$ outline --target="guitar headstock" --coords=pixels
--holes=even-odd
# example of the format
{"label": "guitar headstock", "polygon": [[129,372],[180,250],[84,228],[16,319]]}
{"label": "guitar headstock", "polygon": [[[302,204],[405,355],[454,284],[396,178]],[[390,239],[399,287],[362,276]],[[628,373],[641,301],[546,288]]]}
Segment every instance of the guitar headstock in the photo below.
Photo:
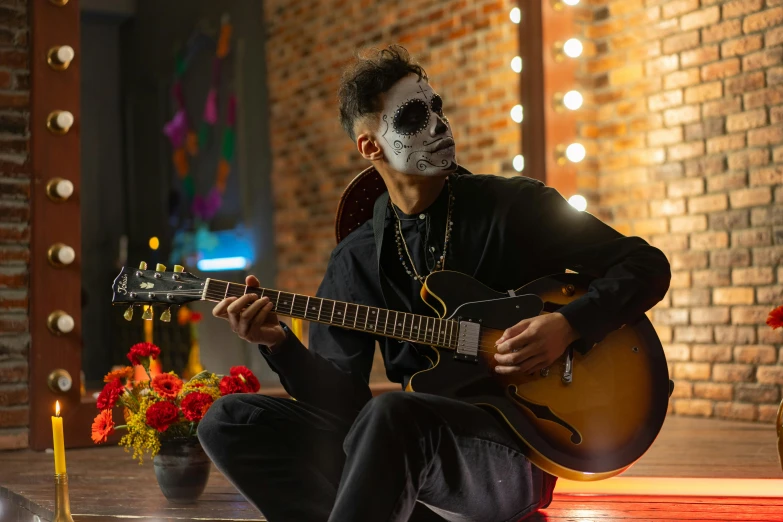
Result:
{"label": "guitar headstock", "polygon": [[[205,281],[185,271],[183,267],[175,265],[173,272],[167,272],[164,265],[158,264],[155,270],[148,270],[146,263],[142,262],[139,268],[124,267],[113,283],[112,290],[112,304],[131,304],[125,315],[126,319],[131,320],[133,305],[146,305],[161,304],[169,306],[182,305],[191,302],[201,300],[204,289]],[[170,310],[167,309],[160,318],[165,321],[170,320]],[[145,306],[144,319],[151,319],[151,309]]]}

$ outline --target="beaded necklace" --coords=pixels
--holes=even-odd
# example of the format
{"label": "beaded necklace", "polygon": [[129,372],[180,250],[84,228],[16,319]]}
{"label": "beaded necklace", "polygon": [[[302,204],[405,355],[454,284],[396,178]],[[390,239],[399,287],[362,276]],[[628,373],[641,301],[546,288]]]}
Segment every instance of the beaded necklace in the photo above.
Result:
{"label": "beaded necklace", "polygon": [[[402,233],[400,218],[395,207],[390,201],[391,206],[396,218],[395,236],[397,245],[398,255],[401,262],[406,273],[423,285],[426,278],[418,273]],[[434,271],[445,270],[446,255],[453,225],[452,216],[452,211],[455,198],[453,194],[449,179],[447,177],[446,182],[448,190],[448,206],[446,224],[446,230],[442,255],[436,263]],[[411,267],[409,268],[403,255],[403,249],[404,249]]]}

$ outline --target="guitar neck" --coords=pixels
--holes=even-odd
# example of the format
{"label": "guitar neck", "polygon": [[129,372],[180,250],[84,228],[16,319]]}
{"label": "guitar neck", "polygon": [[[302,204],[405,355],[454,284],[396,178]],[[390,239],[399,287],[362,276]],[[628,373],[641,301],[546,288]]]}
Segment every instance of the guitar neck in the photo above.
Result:
{"label": "guitar neck", "polygon": [[437,318],[315,297],[217,280],[209,278],[205,283],[201,300],[218,302],[228,297],[240,297],[249,293],[269,298],[273,305],[273,311],[277,314],[369,333],[391,338],[430,345],[452,350],[457,348],[459,325],[458,321]]}

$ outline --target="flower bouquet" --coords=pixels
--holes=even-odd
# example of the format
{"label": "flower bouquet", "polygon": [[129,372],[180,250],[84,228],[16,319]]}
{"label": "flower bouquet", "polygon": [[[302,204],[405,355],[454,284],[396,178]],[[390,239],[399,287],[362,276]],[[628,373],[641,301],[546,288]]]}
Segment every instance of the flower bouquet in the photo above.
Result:
{"label": "flower bouquet", "polygon": [[[779,461],[782,470],[783,468],[783,401],[781,401],[776,418],[776,425]],[[783,327],[783,304],[774,309],[770,312],[766,321],[766,324],[774,330],[775,329]]]}
{"label": "flower bouquet", "polygon": [[[237,393],[254,393],[259,391],[260,383],[254,374],[244,366],[231,367],[229,375],[221,376],[205,371],[184,382],[173,372],[150,375],[150,362],[159,356],[161,349],[150,343],[139,343],[132,346],[127,356],[132,365],[141,365],[150,380],[133,381],[134,369],[130,366],[109,372],[104,378],[105,386],[97,397],[96,406],[100,411],[92,424],[92,440],[97,444],[104,443],[116,430],[127,430],[118,443],[129,452],[132,448],[134,459],[138,458],[141,465],[145,452],[152,456],[159,484],[165,496],[175,502],[192,502],[203,492],[210,468],[210,461],[199,444],[196,435],[198,425],[213,402],[222,396]],[[114,407],[122,407],[124,424],[116,425],[113,418]]]}

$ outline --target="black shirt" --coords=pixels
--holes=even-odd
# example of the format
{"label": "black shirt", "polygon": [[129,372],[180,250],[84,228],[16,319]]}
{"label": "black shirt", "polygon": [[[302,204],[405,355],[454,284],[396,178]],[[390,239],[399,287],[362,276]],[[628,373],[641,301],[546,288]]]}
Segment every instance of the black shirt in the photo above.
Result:
{"label": "black shirt", "polygon": [[[449,177],[455,199],[452,214],[453,227],[446,257],[446,269],[466,273],[501,293],[516,289],[537,278],[569,269],[596,276],[587,293],[559,310],[590,347],[606,335],[650,309],[665,296],[671,278],[669,264],[662,252],[639,238],[623,236],[587,212],[576,211],[557,191],[531,178],[462,174]],[[404,383],[414,373],[428,367],[427,347],[311,322],[309,351],[291,333],[275,355],[261,350],[290,396],[352,419],[371,397],[368,382],[377,339],[390,381]],[[380,284],[372,222],[368,221],[345,238],[333,251],[317,296],[368,306],[386,308]],[[417,215],[405,215],[398,209],[404,237],[419,274],[427,275],[443,251],[449,194],[445,188],[429,209]],[[389,207],[386,217],[381,263],[382,270],[394,294],[392,298],[407,312],[434,316],[434,312],[419,299],[420,283],[407,274],[398,254],[394,231],[397,220]]]}

